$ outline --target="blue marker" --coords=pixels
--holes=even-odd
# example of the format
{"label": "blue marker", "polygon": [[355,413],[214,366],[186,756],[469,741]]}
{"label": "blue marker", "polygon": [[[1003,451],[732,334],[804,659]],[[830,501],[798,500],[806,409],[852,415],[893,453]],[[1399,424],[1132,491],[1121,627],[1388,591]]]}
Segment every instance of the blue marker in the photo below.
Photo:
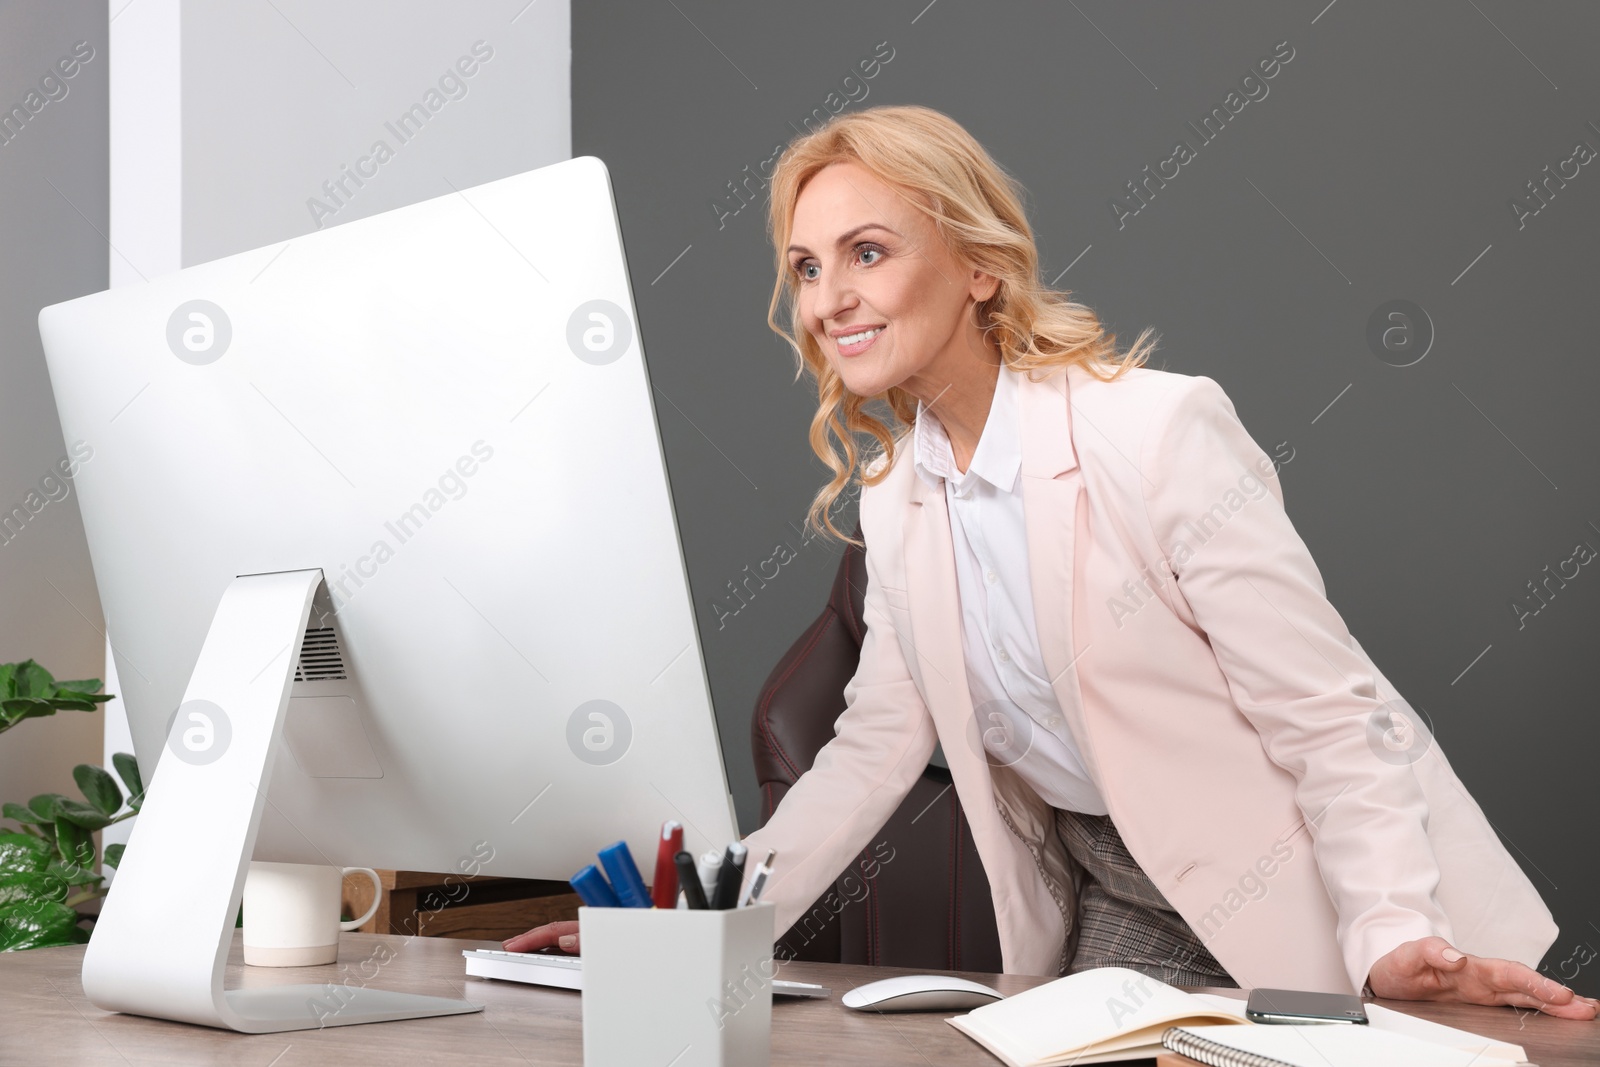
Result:
{"label": "blue marker", "polygon": [[651,896],[625,842],[620,841],[599,851],[600,861],[622,906],[648,908],[654,906]]}
{"label": "blue marker", "polygon": [[573,876],[569,882],[582,899],[586,905],[594,907],[622,907],[617,895],[596,866],[591,863]]}

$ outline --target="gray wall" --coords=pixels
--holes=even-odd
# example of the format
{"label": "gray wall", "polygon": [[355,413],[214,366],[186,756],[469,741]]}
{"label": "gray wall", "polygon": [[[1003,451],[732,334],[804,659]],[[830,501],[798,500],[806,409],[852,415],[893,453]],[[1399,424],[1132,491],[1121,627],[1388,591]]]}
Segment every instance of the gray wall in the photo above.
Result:
{"label": "gray wall", "polygon": [[479,0],[442,4],[427,0],[346,0],[338,5],[309,2],[218,4],[183,0],[183,262],[185,266],[260,247],[566,159],[570,154],[569,16],[567,3],[526,4],[526,0]]}
{"label": "gray wall", "polygon": [[[35,318],[42,306],[107,288],[107,16],[105,4],[0,3],[0,357],[0,511],[7,520],[0,532],[0,663],[33,657],[60,678],[100,677],[104,668],[101,612],[77,505],[70,481],[56,478],[55,464],[66,455]],[[100,763],[101,714],[63,712],[52,718],[24,722],[0,737],[0,801],[22,801],[42,791],[77,795],[70,770],[77,762]]]}
{"label": "gray wall", "polygon": [[[612,167],[653,381],[667,400],[660,413],[729,767],[747,829],[759,811],[748,747],[748,717],[766,672],[823,604],[838,553],[794,532],[823,473],[805,441],[814,396],[763,321],[773,275],[757,180],[738,214],[727,184],[752,174],[832,92],[866,97],[854,104],[925,103],[958,119],[1029,189],[1046,275],[1098,310],[1126,341],[1148,324],[1165,336],[1152,366],[1216,378],[1263,449],[1288,441],[1295,457],[1281,473],[1289,513],[1321,567],[1333,605],[1402,694],[1432,722],[1437,740],[1563,925],[1546,967],[1591,994],[1600,992],[1600,964],[1567,963],[1578,944],[1600,945],[1593,795],[1599,677],[1600,570],[1574,562],[1541,611],[1520,617],[1511,605],[1584,543],[1600,550],[1600,493],[1596,489],[1595,232],[1600,219],[1600,163],[1589,164],[1521,222],[1508,203],[1583,142],[1600,149],[1600,81],[1592,56],[1600,12],[1579,3],[1232,3],[1228,4],[816,3],[751,8],[731,0],[574,6],[574,154],[598,154]],[[1436,335],[1424,359],[1378,358],[1366,339],[1368,317],[1393,298],[1421,305]],[[783,540],[801,551],[737,616],[720,618],[727,584]],[[1130,217],[1109,204],[1187,139],[1196,157]],[[1294,54],[1244,107],[1224,98],[1283,40]],[[1240,109],[1208,144],[1186,125],[1227,104]],[[884,40],[894,56],[866,83],[842,80]]]}

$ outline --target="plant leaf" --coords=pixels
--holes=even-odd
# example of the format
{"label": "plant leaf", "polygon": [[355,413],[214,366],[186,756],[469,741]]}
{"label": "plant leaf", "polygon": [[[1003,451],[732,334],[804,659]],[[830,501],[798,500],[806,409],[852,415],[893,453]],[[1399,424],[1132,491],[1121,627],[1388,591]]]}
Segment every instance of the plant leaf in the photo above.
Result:
{"label": "plant leaf", "polygon": [[103,866],[119,868],[125,849],[125,844],[121,842],[115,842],[105,847],[102,862]]}
{"label": "plant leaf", "polygon": [[110,823],[111,819],[96,808],[78,801],[62,800],[57,803],[55,822],[58,826],[58,840],[59,838],[59,824],[64,820],[73,822],[83,829],[91,832],[102,828]]}
{"label": "plant leaf", "polygon": [[88,764],[78,764],[73,771],[74,780],[86,798],[94,807],[107,816],[115,815],[122,807],[124,798],[121,790],[112,776],[101,767]]}
{"label": "plant leaf", "polygon": [[80,679],[57,682],[49,672],[32,659],[17,663],[0,665],[0,732],[10,729],[26,718],[50,716],[61,710],[94,711],[102,704],[114,698],[111,694],[97,692],[102,686],[101,679]]}
{"label": "plant leaf", "polygon": [[48,822],[54,820],[55,804],[68,799],[61,794],[49,793],[35,796],[29,800],[27,806],[39,816],[42,821]]}
{"label": "plant leaf", "polygon": [[55,821],[57,851],[66,863],[86,868],[93,865],[95,857],[95,849],[90,830],[70,818],[64,816]]}
{"label": "plant leaf", "polygon": [[55,851],[51,845],[42,839],[19,833],[0,833],[0,874],[43,871],[48,865]]}
{"label": "plant leaf", "polygon": [[52,710],[95,711],[99,704],[92,699],[71,699],[54,697],[46,701]]}
{"label": "plant leaf", "polygon": [[36,825],[44,821],[29,808],[24,805],[11,802],[6,802],[0,810],[0,814],[19,823]]}
{"label": "plant leaf", "polygon": [[79,917],[75,911],[58,902],[31,900],[0,907],[0,952],[35,948],[86,943],[89,939],[89,933],[78,926]]}
{"label": "plant leaf", "polygon": [[55,681],[51,673],[32,659],[28,659],[17,664],[17,697],[46,697],[54,691]]}
{"label": "plant leaf", "polygon": [[130,805],[136,809],[142,804],[144,790],[144,786],[136,758],[131,753],[119,752],[112,755],[112,763],[128,792]]}
{"label": "plant leaf", "polygon": [[64,902],[68,892],[68,881],[58,873],[48,870],[0,874],[0,908],[23,901],[31,900]]}
{"label": "plant leaf", "polygon": [[46,873],[57,875],[69,886],[92,885],[99,883],[104,880],[103,876],[90,869],[67,864],[56,859],[46,869]]}

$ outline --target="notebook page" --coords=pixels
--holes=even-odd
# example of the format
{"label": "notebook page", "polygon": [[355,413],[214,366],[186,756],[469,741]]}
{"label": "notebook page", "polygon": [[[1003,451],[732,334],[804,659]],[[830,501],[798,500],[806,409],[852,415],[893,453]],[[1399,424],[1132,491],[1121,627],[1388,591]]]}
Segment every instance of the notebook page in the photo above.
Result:
{"label": "notebook page", "polygon": [[1307,1025],[1206,1025],[1181,1027],[1185,1031],[1229,1047],[1278,1060],[1299,1067],[1512,1067],[1517,1061],[1488,1056],[1477,1051],[1440,1045],[1392,1032],[1361,1025],[1315,1024]]}
{"label": "notebook page", "polygon": [[[1180,1022],[1244,1022],[1244,1007],[1212,1003],[1126,968],[1099,968],[1055,980],[948,1021],[1014,1067],[1068,1059],[1084,1049],[1112,1052],[1156,1045],[1164,1028]],[[1075,1060],[1080,1063],[1097,1062],[1087,1056]]]}
{"label": "notebook page", "polygon": [[1482,1051],[1485,1056],[1520,1062],[1527,1060],[1526,1051],[1522,1046],[1459,1029],[1374,1004],[1367,1004],[1366,1008],[1371,1026],[1434,1043],[1472,1051]]}

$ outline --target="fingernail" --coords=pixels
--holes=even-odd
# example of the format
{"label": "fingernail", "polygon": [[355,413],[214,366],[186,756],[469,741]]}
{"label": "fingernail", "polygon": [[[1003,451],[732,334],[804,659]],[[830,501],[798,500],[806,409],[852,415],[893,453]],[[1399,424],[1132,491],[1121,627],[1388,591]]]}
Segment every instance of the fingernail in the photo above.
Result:
{"label": "fingernail", "polygon": [[1446,962],[1454,963],[1464,958],[1464,954],[1451,948],[1445,948],[1441,954]]}
{"label": "fingernail", "polygon": [[576,945],[577,941],[576,935],[563,935],[558,938],[558,944],[563,950],[570,949]]}

